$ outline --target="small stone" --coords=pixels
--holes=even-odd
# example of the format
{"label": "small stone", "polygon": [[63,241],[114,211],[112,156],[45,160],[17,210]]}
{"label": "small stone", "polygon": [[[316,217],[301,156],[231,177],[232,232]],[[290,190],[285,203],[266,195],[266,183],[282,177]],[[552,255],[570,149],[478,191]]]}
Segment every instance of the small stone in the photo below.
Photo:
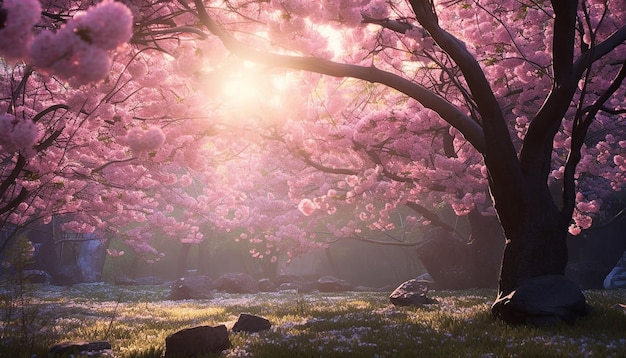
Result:
{"label": "small stone", "polygon": [[271,325],[270,321],[265,318],[255,315],[250,314],[242,313],[235,324],[232,329],[233,332],[247,332],[252,333],[270,329]]}
{"label": "small stone", "polygon": [[210,354],[219,353],[231,347],[227,329],[225,325],[217,326],[199,326],[181,330],[171,335],[166,338],[166,349],[165,358],[184,357],[189,357],[200,356]]}
{"label": "small stone", "polygon": [[396,306],[420,306],[426,304],[438,303],[436,300],[426,297],[428,290],[428,282],[422,281],[415,279],[410,280],[406,281],[399,286],[390,294],[389,298],[392,304]]}

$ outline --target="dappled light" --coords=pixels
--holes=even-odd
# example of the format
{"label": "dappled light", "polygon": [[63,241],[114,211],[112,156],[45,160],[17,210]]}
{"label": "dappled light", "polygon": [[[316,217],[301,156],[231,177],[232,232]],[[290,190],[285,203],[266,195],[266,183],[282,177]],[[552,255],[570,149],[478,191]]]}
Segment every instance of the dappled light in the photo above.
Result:
{"label": "dappled light", "polygon": [[[49,287],[29,287],[23,308],[35,315],[31,324],[49,337],[107,339],[113,343],[120,358],[141,355],[145,357],[160,357],[165,349],[160,343],[179,327],[225,324],[229,329],[234,325],[238,315],[243,312],[263,315],[272,322],[271,330],[254,334],[232,334],[233,347],[223,352],[224,357],[283,355],[296,352],[302,355],[320,355],[353,354],[367,356],[378,354],[388,356],[416,350],[428,356],[489,355],[500,356],[515,348],[518,355],[583,355],[592,353],[618,357],[626,348],[626,341],[620,334],[620,329],[625,328],[621,312],[612,311],[611,307],[621,299],[621,292],[589,292],[589,296],[601,313],[582,321],[578,327],[555,327],[539,331],[531,328],[505,329],[493,323],[488,309],[493,290],[441,291],[432,294],[439,304],[423,307],[395,307],[390,305],[385,294],[375,292],[327,294],[320,293],[302,294],[292,291],[248,295],[217,293],[213,299],[176,302],[167,300],[167,288],[160,287],[121,288],[103,284],[81,284],[68,291]],[[585,337],[586,327],[595,327],[593,337]],[[612,326],[597,325],[607,319],[613,320]],[[2,293],[6,294],[8,287],[2,285]]]}

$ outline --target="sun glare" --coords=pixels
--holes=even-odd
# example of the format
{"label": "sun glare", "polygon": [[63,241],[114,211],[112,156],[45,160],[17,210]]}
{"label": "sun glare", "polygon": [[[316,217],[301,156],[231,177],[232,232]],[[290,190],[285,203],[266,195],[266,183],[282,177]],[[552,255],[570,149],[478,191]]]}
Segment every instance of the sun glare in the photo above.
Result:
{"label": "sun glare", "polygon": [[232,124],[237,123],[243,125],[257,123],[260,119],[264,122],[274,122],[279,120],[281,110],[285,105],[285,97],[288,90],[290,78],[289,73],[277,73],[253,62],[244,61],[241,65],[237,67],[237,71],[231,71],[225,74],[221,81],[218,92],[221,111],[228,116]]}

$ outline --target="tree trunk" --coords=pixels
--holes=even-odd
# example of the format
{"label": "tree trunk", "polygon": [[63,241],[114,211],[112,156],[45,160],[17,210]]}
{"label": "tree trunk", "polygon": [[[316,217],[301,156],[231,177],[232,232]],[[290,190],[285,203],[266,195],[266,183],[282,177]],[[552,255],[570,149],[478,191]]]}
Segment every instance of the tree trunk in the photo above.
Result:
{"label": "tree trunk", "polygon": [[566,243],[567,227],[560,224],[558,213],[552,208],[545,206],[540,206],[535,208],[529,216],[520,237],[507,239],[504,251],[499,282],[499,290],[502,294],[509,295],[521,281],[534,277],[549,275],[564,275],[568,256],[568,251]]}
{"label": "tree trunk", "polygon": [[518,235],[507,236],[498,285],[498,296],[492,307],[493,316],[511,324],[520,324],[543,325],[561,322],[573,323],[577,318],[589,313],[585,298],[577,284],[564,276],[568,258],[568,250],[566,240],[569,221],[565,221],[563,215],[554,204],[545,185],[545,190],[539,187],[527,190],[527,208],[520,217],[519,230],[510,230]]}

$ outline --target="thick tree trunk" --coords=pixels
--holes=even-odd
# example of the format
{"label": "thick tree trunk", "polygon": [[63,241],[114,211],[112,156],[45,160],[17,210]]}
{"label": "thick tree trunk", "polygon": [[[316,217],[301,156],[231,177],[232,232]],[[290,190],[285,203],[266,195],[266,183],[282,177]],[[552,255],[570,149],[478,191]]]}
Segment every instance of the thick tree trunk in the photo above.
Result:
{"label": "thick tree trunk", "polygon": [[542,325],[560,322],[572,323],[579,317],[587,314],[588,308],[585,298],[577,284],[564,276],[568,258],[568,250],[566,240],[569,221],[565,221],[563,215],[554,204],[546,185],[545,189],[538,187],[528,190],[528,210],[522,213],[520,230],[515,230],[516,236],[507,236],[498,285],[498,296],[492,308],[494,316],[508,323]]}
{"label": "thick tree trunk", "polygon": [[528,200],[530,208],[524,218],[523,228],[519,237],[507,237],[499,281],[499,290],[502,294],[509,295],[521,281],[529,278],[547,275],[563,275],[567,264],[568,252],[566,241],[568,223],[563,222],[561,213],[554,204],[549,192],[538,190],[529,190],[532,194]]}

